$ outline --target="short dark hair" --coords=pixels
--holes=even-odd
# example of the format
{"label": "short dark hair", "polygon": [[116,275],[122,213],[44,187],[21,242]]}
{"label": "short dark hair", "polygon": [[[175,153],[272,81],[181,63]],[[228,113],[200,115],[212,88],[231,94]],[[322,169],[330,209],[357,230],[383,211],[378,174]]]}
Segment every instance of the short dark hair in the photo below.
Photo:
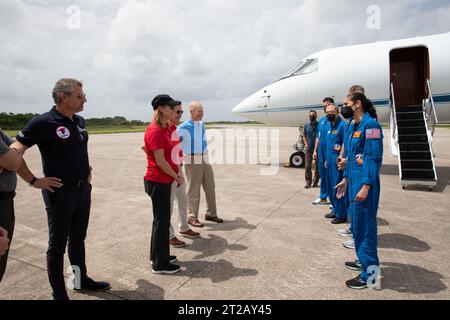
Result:
{"label": "short dark hair", "polygon": [[309,113],[313,113],[317,114],[318,113],[314,110],[310,110]]}
{"label": "short dark hair", "polygon": [[349,90],[349,92],[350,94],[355,93],[361,93],[365,95],[365,91],[364,87],[363,87],[360,85],[356,85],[352,86]]}
{"label": "short dark hair", "polygon": [[327,98],[324,98],[322,102],[324,102],[335,103],[334,99],[330,97],[325,97]]}

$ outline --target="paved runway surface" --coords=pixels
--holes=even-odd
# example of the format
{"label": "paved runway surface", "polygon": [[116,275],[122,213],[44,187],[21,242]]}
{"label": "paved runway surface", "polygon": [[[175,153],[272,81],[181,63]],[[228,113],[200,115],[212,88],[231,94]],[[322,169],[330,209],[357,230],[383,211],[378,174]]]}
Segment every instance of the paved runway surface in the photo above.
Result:
{"label": "paved runway surface", "polygon": [[[358,275],[344,267],[344,262],[355,259],[354,252],[343,247],[336,227],[322,216],[330,211],[327,206],[315,207],[310,204],[318,195],[318,189],[304,190],[304,170],[280,167],[276,176],[261,176],[261,170],[268,167],[263,165],[215,165],[217,199],[220,217],[226,220],[224,224],[207,224],[201,231],[202,238],[194,240],[184,239],[190,246],[171,250],[185,270],[172,276],[152,275],[149,262],[149,245],[152,220],[151,201],[144,192],[142,179],[146,165],[145,156],[139,149],[143,137],[143,133],[91,136],[90,145],[91,162],[94,168],[92,212],[87,241],[87,259],[89,273],[94,279],[111,281],[112,288],[109,292],[94,294],[69,294],[72,299],[335,299],[450,299],[450,269],[450,130],[437,130],[435,144],[439,184],[433,193],[423,189],[402,190],[399,182],[397,160],[389,156],[389,132],[385,131],[385,156],[381,179],[382,189],[379,213],[379,254],[381,262],[382,290],[354,291],[346,288],[345,281]],[[0,287],[0,299],[50,299],[51,292],[46,273],[47,223],[41,193],[20,181],[16,201],[16,227],[7,273]],[[298,128],[280,128],[281,162],[286,161],[298,136]],[[30,167],[37,175],[41,172],[40,157],[36,147],[25,155]],[[202,197],[202,213],[205,205]]]}

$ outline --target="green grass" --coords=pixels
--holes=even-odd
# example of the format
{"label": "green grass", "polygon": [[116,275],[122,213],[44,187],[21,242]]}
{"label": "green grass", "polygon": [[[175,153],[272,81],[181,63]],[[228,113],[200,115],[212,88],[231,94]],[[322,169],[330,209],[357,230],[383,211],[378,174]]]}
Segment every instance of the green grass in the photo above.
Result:
{"label": "green grass", "polygon": [[[123,127],[113,126],[109,127],[102,126],[98,127],[88,127],[88,131],[90,135],[103,134],[125,133],[144,132],[145,132],[146,128],[146,126],[129,126]],[[10,137],[14,137],[17,135],[18,131],[19,130],[7,130],[5,131]]]}

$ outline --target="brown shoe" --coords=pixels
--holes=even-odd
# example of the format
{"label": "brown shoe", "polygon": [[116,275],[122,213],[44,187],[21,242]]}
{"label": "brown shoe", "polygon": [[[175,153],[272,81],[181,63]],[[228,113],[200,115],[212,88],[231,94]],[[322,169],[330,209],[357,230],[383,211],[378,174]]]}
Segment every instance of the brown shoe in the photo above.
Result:
{"label": "brown shoe", "polygon": [[180,240],[175,237],[176,238],[170,239],[170,241],[169,242],[171,246],[176,247],[174,248],[179,248],[183,247],[187,245],[185,242]]}
{"label": "brown shoe", "polygon": [[198,238],[200,237],[200,233],[196,232],[192,231],[194,230],[189,229],[185,232],[181,232],[180,230],[179,235],[181,236],[189,238]]}
{"label": "brown shoe", "polygon": [[205,220],[214,222],[218,223],[222,223],[224,222],[223,219],[221,219],[217,217],[211,217],[207,215],[205,215]]}
{"label": "brown shoe", "polygon": [[192,226],[200,228],[202,228],[205,226],[198,220],[188,220],[188,224],[190,224]]}

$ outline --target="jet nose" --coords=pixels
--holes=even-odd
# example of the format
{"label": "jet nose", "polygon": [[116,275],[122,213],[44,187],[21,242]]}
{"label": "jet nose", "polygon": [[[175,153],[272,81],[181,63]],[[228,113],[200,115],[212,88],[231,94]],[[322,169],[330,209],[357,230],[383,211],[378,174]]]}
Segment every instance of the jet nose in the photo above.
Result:
{"label": "jet nose", "polygon": [[243,102],[240,103],[233,108],[232,113],[239,116],[240,115],[242,114],[245,108],[244,107]]}

